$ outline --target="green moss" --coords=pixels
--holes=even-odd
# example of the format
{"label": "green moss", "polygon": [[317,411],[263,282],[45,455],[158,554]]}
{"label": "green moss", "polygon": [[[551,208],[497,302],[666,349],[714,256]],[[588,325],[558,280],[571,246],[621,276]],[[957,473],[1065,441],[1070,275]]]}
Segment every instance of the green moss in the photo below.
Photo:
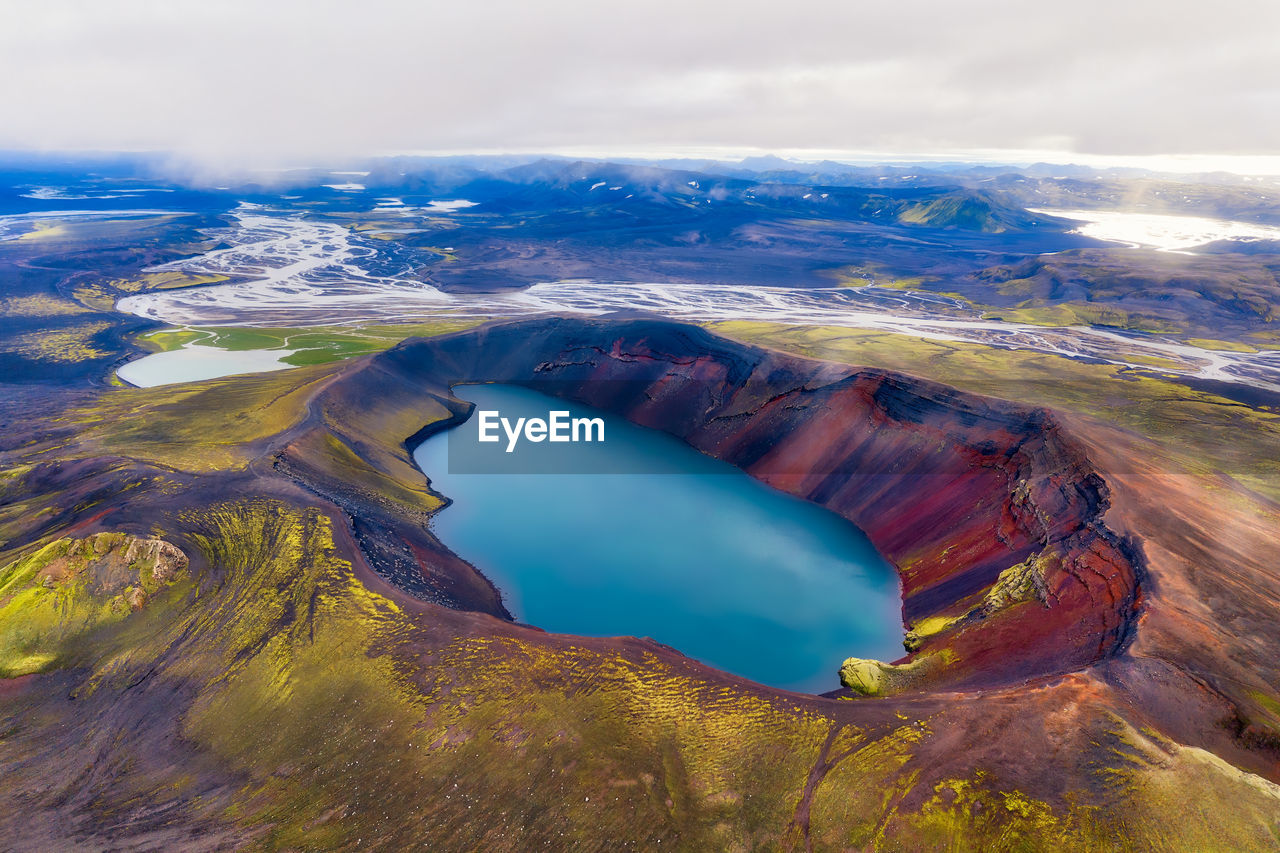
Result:
{"label": "green moss", "polygon": [[34,673],[56,665],[67,648],[80,636],[127,617],[131,612],[144,606],[151,595],[174,581],[186,565],[185,556],[171,546],[104,532],[85,539],[57,539],[0,569],[0,678]]}
{"label": "green moss", "polygon": [[76,302],[56,296],[38,294],[11,297],[0,299],[0,315],[12,317],[16,316],[27,317],[56,317],[90,313],[90,309]]}
{"label": "green moss", "polygon": [[[1109,741],[1072,715],[1062,727],[1062,749],[1080,757],[1063,780],[1033,787],[1040,765],[1023,766],[1015,747],[1028,743],[1007,695],[874,703],[865,730],[832,721],[843,711],[729,682],[708,683],[674,657],[660,657],[635,644],[571,643],[481,617],[393,601],[366,588],[335,544],[335,521],[319,509],[261,498],[174,511],[162,520],[200,553],[201,576],[167,582],[150,553],[135,554],[135,574],[107,595],[88,584],[73,600],[99,600],[108,613],[83,632],[57,622],[58,643],[15,648],[4,660],[9,674],[74,664],[71,700],[50,703],[68,716],[24,719],[34,742],[69,721],[79,742],[108,744],[113,776],[95,795],[95,814],[115,816],[154,807],[169,823],[234,829],[232,846],[266,849],[405,848],[503,850],[588,847],[606,842],[643,849],[829,849],[1111,849],[1131,837],[1134,849],[1261,849],[1274,840],[1275,791],[1216,759],[1132,732]],[[320,429],[273,439],[301,418],[330,371],[305,368],[288,376],[249,377],[192,389],[111,392],[83,417],[88,448],[211,471],[308,442],[302,455],[336,477],[410,508],[432,506],[411,466],[370,472],[362,460],[373,444],[403,457],[398,442],[428,420],[449,414],[436,403],[376,412],[314,412],[326,426],[348,428],[339,438]],[[794,345],[916,364],[990,390],[1005,366],[1050,371],[1054,363],[885,335],[851,338],[819,329],[798,334]],[[40,569],[72,556],[81,578],[126,544],[95,538],[88,551],[61,539],[36,563],[9,562],[0,577],[0,606],[49,615]],[[1085,389],[1033,385],[1020,396],[1052,395],[1104,411],[1108,393],[1129,392],[1145,406],[1183,406],[1173,383],[1125,379],[1090,364],[1077,373]],[[132,712],[86,721],[72,716],[92,698],[134,712],[148,689],[166,700],[162,716],[175,727],[140,742]],[[902,666],[855,660],[850,677],[887,696],[946,658],[940,654]],[[16,791],[49,789],[48,763],[18,760],[6,717],[0,724],[6,783]],[[1002,603],[1036,600],[1035,566],[1023,565],[997,582]],[[955,627],[956,617],[939,615],[912,626],[921,637]],[[814,785],[810,836],[795,823],[811,781]],[[149,752],[167,738],[182,745],[180,762]],[[1087,713],[1077,691],[1044,705]],[[954,749],[956,732],[981,732],[970,753]],[[1036,690],[1075,690],[1086,675]],[[23,471],[0,478],[0,491],[21,485]],[[924,705],[948,721],[914,719]],[[1194,826],[1167,817],[1194,808]],[[1199,398],[1211,412],[1228,409],[1222,401]],[[147,596],[140,610],[125,597]],[[24,788],[14,778],[32,766]]]}
{"label": "green moss", "polygon": [[898,222],[936,227],[954,227],[991,233],[1002,233],[1008,228],[1001,218],[1000,213],[988,198],[952,193],[929,201],[910,204],[901,209],[897,215]]}
{"label": "green moss", "polygon": [[1035,600],[1047,606],[1048,591],[1045,576],[1046,567],[1053,562],[1054,557],[1042,552],[1020,563],[1003,570],[985,597],[981,607],[984,612],[990,613],[1016,603]]}
{"label": "green moss", "polygon": [[954,299],[965,304],[970,303],[966,297],[958,293],[938,290],[934,287],[940,280],[931,276],[896,272],[882,264],[864,263],[824,271],[824,274],[834,278],[841,287],[857,288],[871,286],[885,289],[909,291],[924,290]]}
{"label": "green moss", "polygon": [[299,439],[295,449],[304,453],[315,469],[321,472],[333,482],[360,490],[374,500],[380,502],[394,502],[411,512],[430,513],[443,506],[443,500],[428,488],[424,479],[418,476],[408,483],[379,471],[350,449],[342,440],[328,432],[316,431]]}
{"label": "green moss", "polygon": [[14,678],[36,673],[43,671],[53,665],[58,657],[52,653],[34,653],[25,655],[8,653],[0,661],[0,678]]}
{"label": "green moss", "polygon": [[844,661],[839,670],[839,677],[842,685],[864,696],[872,697],[889,695],[907,689],[954,658],[953,653],[945,649],[938,653],[920,655],[908,663],[896,665],[871,659],[849,658]]}
{"label": "green moss", "polygon": [[[260,848],[326,849],[376,837],[387,848],[423,845],[453,849],[521,849],[533,844],[588,844],[602,837],[633,838],[646,849],[679,839],[699,850],[778,842],[831,721],[788,702],[705,684],[678,673],[651,656],[555,647],[512,637],[432,637],[431,616],[411,616],[362,585],[334,548],[331,521],[318,512],[255,499],[185,513],[182,522],[219,578],[161,621],[123,625],[109,638],[100,638],[91,690],[118,689],[144,674],[190,686],[197,698],[181,712],[181,737],[241,780],[220,816],[254,833]],[[565,673],[589,674],[590,690],[565,690]],[[481,821],[468,806],[486,810]]]}
{"label": "green moss", "polygon": [[1259,691],[1248,691],[1247,695],[1269,714],[1270,714],[1275,722],[1280,723],[1280,700],[1275,697]]}
{"label": "green moss", "polygon": [[917,651],[929,637],[936,636],[961,621],[962,617],[958,616],[933,616],[919,620],[911,625],[905,634],[903,642],[905,649],[909,652]]}
{"label": "green moss", "polygon": [[1260,349],[1245,343],[1213,339],[1197,338],[1187,338],[1186,344],[1208,350],[1244,353],[1257,353]]}
{"label": "green moss", "polygon": [[307,403],[319,384],[328,379],[333,368],[315,367],[215,380],[195,384],[143,389],[119,389],[98,399],[92,406],[69,413],[71,420],[85,424],[80,437],[81,452],[121,455],[188,471],[226,470],[242,467],[261,454],[259,443],[299,423],[305,417]]}
{"label": "green moss", "polygon": [[131,293],[192,287],[218,283],[227,281],[228,277],[223,275],[190,273],[178,270],[158,272],[141,273],[134,277],[111,280],[108,284],[110,288],[123,293]]}
{"label": "green moss", "polygon": [[998,840],[995,847],[1004,850],[1054,849],[1072,837],[1064,821],[1047,802],[1032,798],[1018,790],[998,790],[987,773],[979,770],[972,778],[948,779],[935,783],[933,795],[911,821],[913,834],[933,849],[946,849],[971,838]]}
{"label": "green moss", "polygon": [[40,328],[8,336],[0,341],[0,351],[14,352],[32,360],[61,364],[70,364],[107,358],[111,353],[101,348],[97,342],[98,336],[112,327],[112,323],[105,320],[88,320],[64,326]]}
{"label": "green moss", "polygon": [[[1103,326],[1159,334],[1175,334],[1186,331],[1185,327],[1174,324],[1164,319],[1129,310],[1113,305],[1088,302],[1063,302],[1050,305],[1025,304],[1015,308],[992,308],[983,314],[983,318],[1050,327],[1073,326]],[[1002,289],[1008,286],[1010,295],[1019,292],[1015,281],[1002,285]]]}
{"label": "green moss", "polygon": [[429,337],[459,331],[477,325],[484,320],[479,318],[407,324],[386,324],[355,326],[295,327],[266,328],[250,327],[189,327],[157,330],[138,337],[141,345],[157,351],[171,351],[193,344],[237,351],[264,349],[292,351],[281,359],[284,363],[296,366],[318,365],[385,350],[410,337]]}
{"label": "green moss", "polygon": [[884,673],[885,664],[875,660],[868,659],[848,658],[842,665],[839,671],[839,675],[842,685],[863,695],[872,696],[881,695],[883,691]]}

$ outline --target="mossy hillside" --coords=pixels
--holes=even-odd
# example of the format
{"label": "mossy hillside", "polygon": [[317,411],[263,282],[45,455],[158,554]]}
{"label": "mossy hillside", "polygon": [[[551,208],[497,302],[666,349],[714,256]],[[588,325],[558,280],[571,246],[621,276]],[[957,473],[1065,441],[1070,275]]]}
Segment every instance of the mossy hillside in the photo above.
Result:
{"label": "mossy hillside", "polygon": [[[1235,769],[1209,753],[1138,731],[1108,712],[1077,706],[1064,696],[1056,697],[1059,714],[1027,721],[1026,703],[994,701],[982,722],[962,725],[956,734],[964,738],[976,760],[970,766],[929,764],[919,756],[941,732],[955,727],[957,710],[949,707],[914,723],[904,716],[900,726],[888,734],[859,743],[856,734],[840,736],[827,752],[833,763],[812,796],[809,834],[813,850],[939,850],[1224,851],[1272,849],[1276,842],[1280,787]],[[1028,793],[1023,783],[1044,769],[1038,759],[1006,751],[1001,744],[1029,733],[1032,726],[1041,744],[1065,737],[1081,747],[1075,756],[1048,773],[1060,779],[1085,777],[1090,783],[1077,788],[1067,784],[1053,797]],[[1057,686],[1049,692],[1070,695],[1070,686]]]}
{"label": "mossy hillside", "polygon": [[1021,228],[1037,217],[1020,208],[1011,207],[994,196],[982,192],[958,191],[927,201],[912,203],[902,208],[897,215],[897,220],[902,223],[935,227],[946,227],[990,233],[1002,233],[1010,228]]}
{"label": "mossy hillside", "polygon": [[[831,269],[827,273],[850,287],[867,285],[931,293],[955,299],[985,313],[984,317],[1046,326],[1089,325],[1178,336],[1190,341],[1209,339],[1227,349],[1234,343],[1274,345],[1280,324],[1275,308],[1280,282],[1280,268],[1272,255],[1188,254],[1159,251],[1111,248],[1107,249],[1073,249],[968,273],[945,269],[921,273],[917,265],[896,272],[873,262]],[[931,207],[946,215],[946,203],[941,199],[907,211],[912,217],[928,216]]]}
{"label": "mossy hillside", "polygon": [[341,439],[328,431],[317,429],[308,432],[291,445],[285,457],[290,465],[295,458],[307,460],[311,480],[318,480],[332,490],[356,491],[374,503],[395,505],[412,516],[432,512],[444,505],[444,500],[430,489],[425,478],[412,476],[396,477],[376,468],[365,458],[357,454]]}
{"label": "mossy hillside", "polygon": [[708,323],[710,329],[729,337],[811,357],[864,366],[880,367],[940,381],[961,389],[1085,415],[1152,439],[1155,456],[1210,478],[1223,471],[1263,495],[1280,501],[1280,414],[1261,410],[1169,380],[1110,365],[1090,364],[1054,355],[1000,349],[974,344],[928,340],[900,334],[834,327],[792,326],[750,321]]}
{"label": "mossy hillside", "polygon": [[123,534],[102,533],[83,539],[58,539],[0,569],[0,677],[12,677],[38,672],[58,664],[76,639],[104,625],[123,620],[179,579],[188,567],[185,554],[165,541],[140,539]]}
{"label": "mossy hillside", "polygon": [[0,477],[0,559],[13,559],[21,553],[20,549],[61,536],[68,522],[144,494],[172,495],[178,487],[168,473],[137,465],[126,459],[112,458],[86,460],[69,468],[62,460],[48,458],[67,449],[54,438],[53,447],[42,445],[31,451],[32,462],[11,464]]}
{"label": "mossy hillside", "polygon": [[905,650],[915,654],[927,645],[931,648],[904,664],[891,664],[877,660],[852,657],[845,660],[839,670],[841,685],[864,696],[884,696],[920,688],[929,675],[956,658],[955,652],[944,645],[934,645],[935,641],[995,615],[1000,611],[1025,603],[1033,603],[1048,607],[1047,573],[1055,570],[1064,558],[1062,554],[1052,550],[1046,550],[1002,571],[977,604],[960,615],[938,615],[919,620],[906,632],[903,642]]}
{"label": "mossy hillside", "polygon": [[429,842],[453,849],[527,849],[530,844],[570,844],[604,838],[686,841],[684,847],[753,847],[783,832],[829,721],[790,704],[692,680],[650,655],[549,648],[514,637],[449,638],[362,585],[334,548],[329,518],[272,501],[248,501],[185,513],[181,520],[195,547],[218,574],[202,579],[185,607],[145,626],[122,625],[99,643],[100,657],[79,696],[126,688],[140,677],[194,686],[197,699],[178,714],[183,737],[243,778],[221,819],[242,827],[268,849],[352,847],[355,838],[377,838],[384,849]]}
{"label": "mossy hillside", "polygon": [[0,347],[0,351],[11,352],[34,361],[58,364],[71,364],[108,358],[112,353],[101,338],[113,328],[113,324],[105,320],[97,320],[57,326],[43,326],[24,333],[8,336]]}
{"label": "mossy hillside", "polygon": [[[244,467],[260,455],[267,441],[299,425],[306,418],[312,398],[336,375],[341,366],[331,363],[365,352],[326,347],[335,342],[331,332],[305,332],[310,345],[314,363],[297,369],[145,389],[119,388],[99,398],[92,407],[78,410],[68,417],[83,424],[80,453],[111,453],[186,471],[210,472]],[[385,418],[372,411],[338,413],[329,418],[332,427],[352,442],[377,435],[379,447],[394,447],[432,421],[451,414],[429,399],[419,407],[389,407]],[[373,351],[389,348],[409,336],[443,334],[474,325],[470,320],[417,325],[368,327],[360,331],[361,346]],[[258,348],[270,341],[282,346],[297,330],[267,329],[222,330],[234,336],[217,339],[230,348]],[[162,330],[152,342],[167,350],[221,332],[194,330]],[[399,486],[383,479],[382,486],[399,491],[420,480],[413,471],[400,471]],[[337,467],[353,471],[350,461],[336,445],[330,455]],[[422,504],[424,498],[415,496],[409,503]],[[412,463],[398,459],[397,469]],[[424,501],[434,507],[433,497]]]}
{"label": "mossy hillside", "polygon": [[[299,627],[275,634],[244,666],[221,699],[200,705],[185,730],[244,767],[262,786],[245,800],[270,803],[246,819],[271,822],[270,842],[314,846],[360,834],[409,842],[426,838],[457,848],[522,849],[529,843],[574,844],[601,837],[662,839],[699,838],[711,845],[740,836],[744,796],[755,793],[765,808],[749,807],[757,833],[785,825],[792,799],[799,796],[805,773],[803,746],[815,744],[825,731],[820,717],[792,732],[794,716],[770,703],[723,690],[708,698],[695,682],[673,675],[654,658],[631,661],[587,651],[558,652],[513,639],[458,640],[433,653],[422,676],[406,680],[410,668],[398,653],[360,662],[375,648],[404,648],[415,638],[414,624],[388,601],[363,590],[344,562],[314,558],[328,543],[307,540],[292,520],[266,565],[305,565],[292,598]],[[219,564],[262,565],[266,556],[218,553],[258,524],[223,513],[217,523],[231,535],[205,540]],[[289,605],[272,605],[276,618],[243,623],[244,636],[228,649],[232,661],[259,642],[259,626],[273,624]],[[246,590],[245,603],[280,583],[270,576]],[[297,770],[287,781],[271,771],[279,762]],[[751,777],[755,791],[734,790],[734,780]],[[566,671],[571,684],[586,679],[587,691],[564,686]],[[764,747],[765,761],[758,751],[766,734],[778,739]],[[783,785],[791,793],[769,792],[770,785]],[[444,796],[422,797],[422,790],[440,791]],[[315,600],[317,608],[305,611],[298,605]],[[487,812],[478,822],[471,805]],[[344,819],[325,820],[337,808]]]}
{"label": "mossy hillside", "polygon": [[304,436],[282,454],[285,465],[309,471],[305,479],[329,493],[358,491],[369,500],[383,505],[390,501],[410,510],[411,515],[443,506],[442,498],[432,490],[411,456],[410,440],[419,441],[424,431],[438,429],[469,412],[469,404],[451,397],[440,385],[419,382],[406,387],[404,377],[386,371],[375,364],[361,374],[361,382],[348,384],[339,395],[321,395],[312,406],[322,426],[312,435]]}
{"label": "mossy hillside", "polygon": [[1050,327],[1079,326],[1101,326],[1155,334],[1177,334],[1186,331],[1186,327],[1159,316],[1140,310],[1131,310],[1115,304],[1069,301],[1045,305],[1028,304],[1009,308],[991,308],[983,313],[982,318]]}
{"label": "mossy hillside", "polygon": [[264,441],[285,432],[305,419],[309,400],[316,390],[334,375],[334,367],[324,365],[287,371],[147,389],[115,389],[99,398],[92,407],[72,412],[69,417],[83,424],[79,454],[104,453],[128,457],[186,471],[215,471],[242,468],[262,453]]}
{"label": "mossy hillside", "polygon": [[922,290],[927,282],[937,282],[928,276],[901,274],[881,264],[867,262],[838,268],[828,271],[828,275],[844,287],[857,288],[871,286],[879,288],[908,291]]}
{"label": "mossy hillside", "polygon": [[960,286],[975,304],[986,306],[994,316],[1034,323],[1054,324],[1078,322],[1202,338],[1247,340],[1253,335],[1277,332],[1276,296],[1280,285],[1280,266],[1273,255],[1189,254],[1140,249],[1077,249],[1029,258],[1012,264],[992,266],[964,279]]}
{"label": "mossy hillside", "polygon": [[0,299],[0,314],[11,316],[31,317],[35,318],[92,314],[92,310],[72,300],[51,294],[49,295],[33,295],[17,296]]}
{"label": "mossy hillside", "polygon": [[1046,576],[1063,558],[1060,554],[1041,553],[1034,556],[1001,572],[996,581],[988,591],[980,607],[976,609],[975,614],[988,615],[1008,606],[1029,601],[1034,601],[1048,607],[1048,592]]}

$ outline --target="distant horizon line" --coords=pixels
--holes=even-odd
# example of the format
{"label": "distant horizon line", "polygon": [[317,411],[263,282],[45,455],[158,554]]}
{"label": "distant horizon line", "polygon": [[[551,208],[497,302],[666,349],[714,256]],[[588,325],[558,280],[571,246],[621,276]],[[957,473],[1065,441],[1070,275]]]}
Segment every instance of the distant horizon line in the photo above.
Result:
{"label": "distant horizon line", "polygon": [[[0,148],[0,157],[155,157],[177,165],[235,173],[322,170],[351,164],[402,157],[416,157],[425,159],[502,158],[665,161],[672,160],[702,160],[714,162],[739,162],[771,157],[802,167],[828,161],[850,166],[899,165],[998,165],[1025,167],[1044,164],[1097,169],[1128,169],[1169,174],[1204,174],[1220,172],[1243,176],[1280,176],[1280,154],[1093,154],[1051,149],[957,149],[905,152],[810,148],[760,148],[748,146],[672,146],[646,147],[596,146],[551,146],[544,148],[525,147],[509,148],[401,149],[352,154],[316,154],[311,157],[255,157],[165,149],[128,149]],[[313,160],[308,165],[279,165],[290,160]],[[264,159],[278,159],[277,164],[262,163]]]}

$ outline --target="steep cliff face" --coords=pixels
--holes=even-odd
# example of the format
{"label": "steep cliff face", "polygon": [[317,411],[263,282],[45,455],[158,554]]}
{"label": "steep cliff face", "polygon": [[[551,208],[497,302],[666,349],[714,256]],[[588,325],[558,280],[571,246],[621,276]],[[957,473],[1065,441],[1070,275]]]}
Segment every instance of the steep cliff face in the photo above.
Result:
{"label": "steep cliff face", "polygon": [[[899,374],[815,362],[726,341],[698,329],[655,321],[567,321],[560,319],[495,326],[450,337],[403,344],[338,382],[320,396],[320,416],[335,429],[349,429],[353,412],[376,422],[402,418],[405,405],[444,407],[452,414],[437,427],[453,424],[463,407],[447,391],[456,382],[509,382],[592,405],[679,437],[701,451],[733,463],[771,485],[829,508],[857,524],[901,573],[910,658],[879,681],[878,691],[997,685],[1079,668],[1115,653],[1128,641],[1141,603],[1139,550],[1105,526],[1109,489],[1084,452],[1048,411],[962,393],[945,386]],[[390,473],[407,465],[408,446],[389,456],[368,455],[372,465]]]}

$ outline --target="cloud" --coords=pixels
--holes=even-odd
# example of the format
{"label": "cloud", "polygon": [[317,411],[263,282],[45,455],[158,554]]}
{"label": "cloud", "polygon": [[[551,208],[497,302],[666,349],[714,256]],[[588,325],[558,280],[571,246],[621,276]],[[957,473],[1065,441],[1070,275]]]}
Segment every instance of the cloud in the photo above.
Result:
{"label": "cloud", "polygon": [[578,150],[745,149],[919,152],[984,149],[1058,148],[1093,154],[1280,154],[1280,64],[1274,60],[1280,5],[1246,0],[1047,4],[985,0],[918,0],[910,4],[792,0],[786,3],[648,0],[644,3],[489,0],[475,3],[372,0],[359,4],[312,0],[190,2],[186,0],[0,0],[0,146],[15,148],[163,149],[197,158],[272,163],[401,150]]}

